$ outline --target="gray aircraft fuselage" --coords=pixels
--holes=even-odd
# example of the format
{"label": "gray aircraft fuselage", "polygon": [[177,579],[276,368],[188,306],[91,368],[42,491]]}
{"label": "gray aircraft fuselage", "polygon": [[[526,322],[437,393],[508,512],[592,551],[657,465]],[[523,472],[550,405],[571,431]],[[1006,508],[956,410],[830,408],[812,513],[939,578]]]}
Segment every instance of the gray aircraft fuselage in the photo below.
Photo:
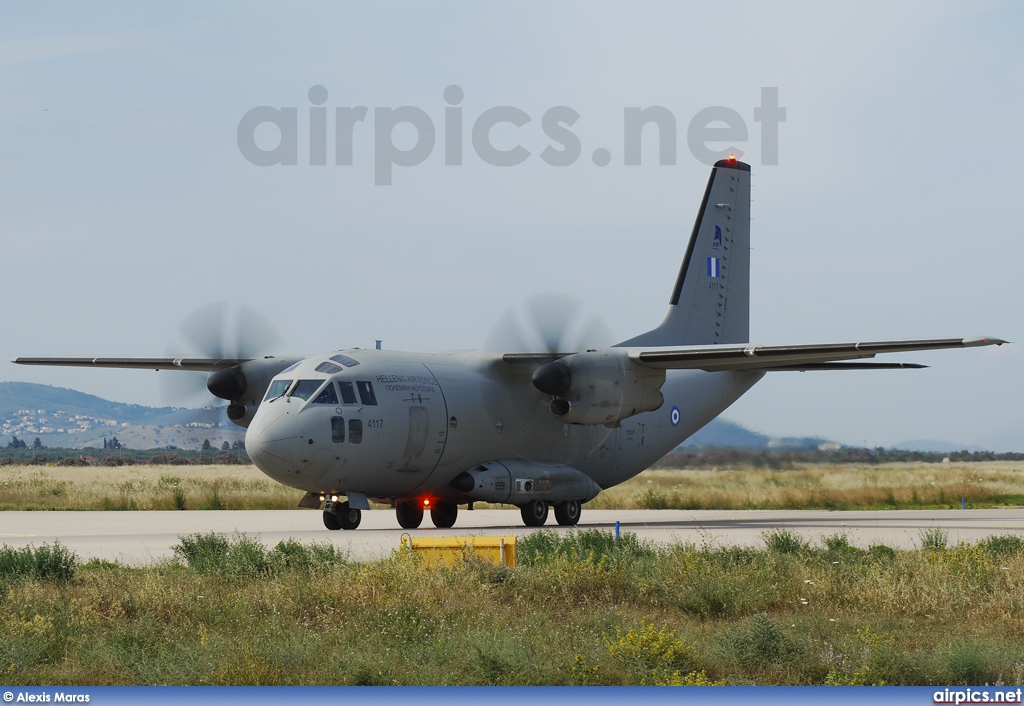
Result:
{"label": "gray aircraft fuselage", "polygon": [[[307,400],[283,396],[261,403],[246,433],[246,451],[257,466],[275,481],[309,492],[342,495],[357,492],[379,499],[427,498],[467,502],[467,498],[450,487],[451,481],[463,471],[496,459],[522,459],[540,464],[563,464],[580,470],[605,489],[637,475],[722,412],[761,378],[764,372],[706,372],[698,370],[669,371],[661,390],[666,400],[660,409],[631,416],[616,427],[567,424],[551,415],[543,395],[528,384],[507,386],[500,378],[502,362],[478,351],[426,354],[371,350],[342,351],[360,365],[330,375],[315,370],[337,352],[311,357],[274,379],[350,382],[358,395],[354,403],[316,403],[314,391]],[[371,384],[376,404],[363,404],[356,384]],[[344,439],[331,430],[343,425]],[[361,429],[354,440],[352,429]]]}

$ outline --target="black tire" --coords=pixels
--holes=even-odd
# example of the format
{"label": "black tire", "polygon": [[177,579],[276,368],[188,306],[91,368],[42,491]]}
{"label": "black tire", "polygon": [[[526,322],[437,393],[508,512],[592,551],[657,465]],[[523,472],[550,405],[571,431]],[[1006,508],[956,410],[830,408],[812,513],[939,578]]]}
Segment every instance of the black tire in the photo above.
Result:
{"label": "black tire", "polygon": [[554,512],[557,523],[562,526],[574,526],[578,524],[581,514],[581,503],[575,500],[572,500],[554,505]]}
{"label": "black tire", "polygon": [[325,527],[329,530],[340,530],[341,526],[337,515],[333,512],[328,510],[323,510],[323,520]]}
{"label": "black tire", "polygon": [[520,507],[523,523],[530,527],[538,527],[542,526],[546,523],[548,516],[548,506],[546,502],[538,500],[533,500]]}
{"label": "black tire", "polygon": [[361,521],[361,510],[350,507],[347,501],[337,506],[336,512],[341,529],[349,530],[353,530],[357,528]]}
{"label": "black tire", "polygon": [[403,502],[396,505],[396,513],[397,519],[401,527],[407,529],[414,529],[419,527],[422,522],[424,514],[422,506],[418,503],[414,502]]}
{"label": "black tire", "polygon": [[431,507],[430,514],[432,523],[439,528],[450,528],[455,524],[458,512],[458,507],[453,503],[440,503]]}

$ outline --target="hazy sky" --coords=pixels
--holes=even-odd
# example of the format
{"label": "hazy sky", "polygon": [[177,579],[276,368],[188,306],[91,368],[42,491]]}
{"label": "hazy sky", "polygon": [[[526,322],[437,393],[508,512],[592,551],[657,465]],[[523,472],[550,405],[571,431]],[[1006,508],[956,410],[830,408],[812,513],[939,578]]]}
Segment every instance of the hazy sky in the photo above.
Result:
{"label": "hazy sky", "polygon": [[[501,313],[539,290],[573,294],[602,316],[620,340],[657,325],[664,312],[709,171],[686,146],[689,122],[704,108],[724,105],[743,119],[748,139],[730,141],[753,166],[751,338],[764,343],[991,335],[1022,342],[1021,133],[1024,104],[1024,7],[1016,3],[546,3],[113,3],[4,5],[0,27],[0,293],[4,310],[0,378],[67,386],[119,401],[158,405],[161,400],[157,373],[20,367],[5,361],[19,355],[166,355],[186,314],[213,300],[250,305],[274,322],[292,354],[374,345],[406,350],[480,347]],[[1022,345],[893,357],[934,366],[922,371],[771,374],[723,415],[759,431],[881,445],[922,437],[967,443],[1000,429],[1022,426]],[[436,144],[418,166],[394,166],[391,186],[375,185],[375,158],[392,140],[375,132],[380,107],[420,108],[436,128]],[[242,155],[237,140],[241,117],[257,105],[297,109],[296,165],[255,166]],[[623,109],[663,105],[676,118],[676,164],[659,166],[656,130],[647,128],[641,166],[624,166]],[[518,166],[493,167],[473,149],[472,125],[497,105],[518,107],[531,122],[495,126],[490,141],[500,150],[520,145],[531,154]],[[542,126],[542,115],[556,105],[574,109],[581,155],[571,166],[550,166],[540,156],[545,147],[562,148]],[[778,165],[767,164],[755,112],[765,87],[776,87],[787,118],[778,128]],[[446,166],[445,88],[462,87],[462,166]],[[313,85],[326,88],[327,166],[310,165],[310,93]],[[335,108],[367,106],[366,119],[353,128],[352,165],[335,165]],[[412,149],[418,133],[406,123],[391,134],[396,149]],[[277,130],[264,124],[253,135],[262,150],[276,145]],[[591,153],[607,148],[611,164],[596,167]]]}

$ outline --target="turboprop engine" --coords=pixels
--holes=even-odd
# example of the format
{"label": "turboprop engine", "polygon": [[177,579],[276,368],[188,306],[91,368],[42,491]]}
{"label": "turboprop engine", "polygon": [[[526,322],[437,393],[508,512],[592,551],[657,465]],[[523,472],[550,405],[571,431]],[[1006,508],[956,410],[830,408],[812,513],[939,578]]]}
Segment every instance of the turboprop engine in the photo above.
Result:
{"label": "turboprop engine", "polygon": [[268,356],[227,367],[212,373],[207,378],[207,387],[212,395],[231,402],[227,409],[227,416],[235,424],[242,427],[248,427],[273,377],[298,360],[293,358],[277,358]]}
{"label": "turboprop engine", "polygon": [[611,425],[638,413],[657,410],[665,401],[660,389],[665,381],[665,371],[643,366],[630,359],[626,351],[619,349],[604,349],[571,355],[541,366],[532,375],[532,384],[540,391],[554,397],[548,406],[555,417],[572,424],[591,425],[603,424]]}
{"label": "turboprop engine", "polygon": [[477,500],[488,502],[522,505],[534,500],[557,503],[573,500],[585,503],[597,496],[602,489],[593,479],[575,468],[563,465],[549,466],[522,460],[501,460],[482,464],[471,470],[460,474],[449,484],[454,488]]}

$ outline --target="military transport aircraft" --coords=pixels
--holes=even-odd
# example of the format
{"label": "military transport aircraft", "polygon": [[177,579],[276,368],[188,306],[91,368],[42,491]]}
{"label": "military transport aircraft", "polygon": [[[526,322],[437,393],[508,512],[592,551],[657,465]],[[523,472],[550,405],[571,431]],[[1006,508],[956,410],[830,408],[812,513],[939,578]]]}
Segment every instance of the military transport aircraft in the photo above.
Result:
{"label": "military transport aircraft", "polygon": [[714,164],[663,322],[654,329],[607,348],[564,349],[562,333],[547,326],[544,342],[530,349],[411,353],[374,349],[335,350],[303,358],[214,354],[203,358],[16,358],[19,364],[205,371],[210,393],[229,402],[227,417],[247,430],[244,443],[250,459],[269,477],[305,492],[299,506],[321,508],[327,529],[355,529],[371,500],[392,505],[402,528],[418,528],[427,510],[436,527],[452,527],[460,506],[480,501],[517,505],[527,526],[543,526],[551,506],[559,525],[578,524],[582,505],[606,489],[635,476],[717,416],[769,372],[909,368],[925,367],[913,364],[861,361],[877,354],[1003,344],[1003,340],[985,337],[787,345],[754,345],[749,342],[749,236],[750,166],[732,158]]}

